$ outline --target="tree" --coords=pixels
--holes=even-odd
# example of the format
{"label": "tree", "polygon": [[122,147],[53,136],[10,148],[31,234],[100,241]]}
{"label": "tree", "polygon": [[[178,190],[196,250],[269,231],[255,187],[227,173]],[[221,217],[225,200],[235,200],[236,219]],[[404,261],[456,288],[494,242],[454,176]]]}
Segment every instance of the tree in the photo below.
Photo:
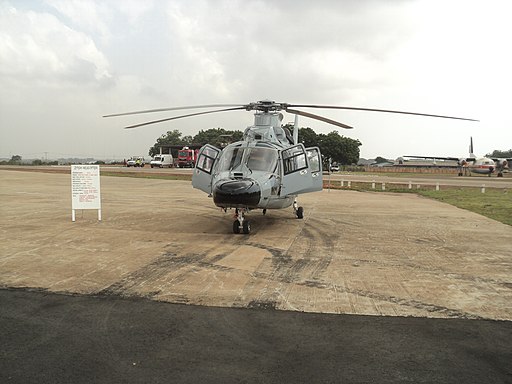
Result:
{"label": "tree", "polygon": [[486,157],[495,158],[512,158],[512,149],[511,149],[507,151],[494,150],[491,154],[487,154]]}
{"label": "tree", "polygon": [[375,159],[375,163],[379,164],[381,163],[385,163],[389,162],[389,160],[379,156],[378,155]]}
{"label": "tree", "polygon": [[[326,135],[324,134],[316,134],[312,128],[308,127],[298,129],[298,136],[299,142],[304,144],[305,147],[311,147],[318,146],[320,149],[324,159],[331,159],[332,162],[340,164],[354,164],[358,162],[360,152],[358,147],[362,145],[360,141],[345,137],[339,135],[338,131],[333,131]],[[293,124],[289,124],[285,126],[293,131]]]}
{"label": "tree", "polygon": [[19,155],[14,155],[10,158],[12,159],[7,163],[12,164],[20,164],[22,159],[23,158]]}
{"label": "tree", "polygon": [[243,132],[239,131],[229,131],[222,128],[210,128],[212,129],[198,131],[200,132],[193,137],[193,143],[202,145],[206,144],[210,144],[215,146],[222,147],[226,145],[226,142],[232,142],[241,140],[243,136]]}
{"label": "tree", "polygon": [[[311,147],[318,146],[318,137],[312,128],[307,127],[307,128],[302,127],[298,129],[298,142],[304,144],[305,147]],[[282,126],[283,128],[287,128],[292,136],[293,136],[294,125],[290,123]]]}
{"label": "tree", "polygon": [[[328,134],[316,134],[312,128],[306,127],[299,128],[298,135],[299,142],[304,144],[305,147],[319,147],[324,159],[330,159],[339,164],[356,164],[359,159],[359,146],[362,145],[360,141],[339,135],[338,131],[333,131]],[[180,145],[184,146],[193,144],[198,145],[210,144],[221,148],[231,142],[242,140],[243,136],[243,131],[229,131],[222,128],[213,128],[199,131],[194,137],[190,136],[183,137],[180,131],[176,130],[170,131],[158,138],[156,144],[148,150],[151,157],[159,153],[159,146],[164,145]],[[293,133],[293,124],[289,124],[282,126],[287,128]]]}
{"label": "tree", "polygon": [[149,155],[152,157],[160,153],[160,146],[171,145],[181,145],[185,146],[192,143],[191,136],[186,136],[182,138],[182,134],[179,130],[169,131],[158,138],[154,146],[149,149]]}
{"label": "tree", "polygon": [[[182,137],[182,133],[178,130],[169,131],[165,134],[158,138],[154,146],[149,149],[149,155],[152,157],[160,153],[160,146],[180,146],[199,145],[210,144],[219,147],[223,147],[228,143],[241,140],[243,136],[243,132],[239,131],[230,131],[220,128],[211,128],[211,129],[199,131],[195,136],[190,136],[190,135]],[[177,153],[177,149],[172,151]]]}
{"label": "tree", "polygon": [[305,147],[311,147],[318,146],[318,136],[312,128],[306,127],[308,128],[299,128],[298,132],[298,136],[299,142],[303,143]]}
{"label": "tree", "polygon": [[333,131],[326,135],[324,134],[318,134],[318,145],[320,148],[321,152],[325,159],[330,159],[334,162],[345,165],[355,164],[358,162],[360,153],[359,148],[362,144],[359,140],[355,140],[347,137],[341,136],[337,131]]}

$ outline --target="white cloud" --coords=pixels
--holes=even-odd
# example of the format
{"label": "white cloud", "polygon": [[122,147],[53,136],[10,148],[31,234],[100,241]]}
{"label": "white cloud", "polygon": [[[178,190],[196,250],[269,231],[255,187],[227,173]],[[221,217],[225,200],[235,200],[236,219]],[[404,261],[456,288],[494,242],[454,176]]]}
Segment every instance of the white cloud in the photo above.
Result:
{"label": "white cloud", "polygon": [[104,39],[108,39],[111,33],[106,23],[112,18],[112,13],[109,6],[104,2],[97,2],[89,0],[44,0],[47,4],[57,10],[60,15],[66,17],[68,22],[72,27],[86,31],[90,33],[97,33]]}
{"label": "white cloud", "polygon": [[332,1],[316,3],[295,1],[289,2],[253,1],[247,2],[233,1],[195,2],[173,2],[168,6],[169,32],[173,37],[173,52],[176,81],[180,82],[180,74],[187,70],[194,75],[186,79],[193,89],[202,89],[208,98],[252,98],[256,95],[264,95],[308,97],[317,101],[346,102],[352,88],[358,94],[371,82],[379,84],[389,81],[380,68],[403,42],[398,38],[412,29],[411,22],[407,21],[408,8],[401,7],[402,1],[383,6],[376,2],[349,3]]}
{"label": "white cloud", "polygon": [[62,23],[52,14],[21,10],[17,9],[3,2],[0,6],[0,80],[19,83],[30,80],[31,85],[41,84],[59,87],[64,84],[80,84],[85,85],[108,80],[110,76],[108,62],[104,55],[98,50],[93,40],[85,34],[71,29]]}
{"label": "white cloud", "polygon": [[[397,116],[336,111],[315,111],[326,116],[355,126],[355,130],[340,132],[363,141],[362,154],[366,156],[396,156],[423,148],[436,155],[452,155],[455,148],[465,150],[469,136],[473,135],[478,148],[486,152],[512,140],[508,114],[509,90],[512,86],[510,70],[512,63],[508,42],[512,29],[507,20],[511,6],[504,0],[475,1],[405,0],[386,1],[370,0],[278,0],[194,0],[150,1],[36,0],[29,2],[0,1],[0,124],[21,126],[28,131],[38,129],[41,119],[53,122],[45,127],[46,136],[62,138],[47,141],[49,147],[68,147],[67,126],[93,132],[107,140],[116,153],[143,153],[165,130],[180,129],[186,134],[194,134],[200,129],[222,126],[228,129],[242,129],[253,120],[251,115],[240,113],[211,115],[156,125],[136,132],[120,130],[124,124],[144,120],[144,116],[113,120],[98,119],[102,114],[170,106],[221,103],[243,103],[269,98],[283,102],[345,105],[460,115],[483,119],[482,125]],[[318,132],[329,132],[334,127],[309,119],[301,119],[301,124],[310,126]],[[11,134],[1,134],[0,152],[22,140]],[[493,133],[479,139],[477,134],[485,129]],[[88,146],[92,153],[96,144],[93,140]]]}

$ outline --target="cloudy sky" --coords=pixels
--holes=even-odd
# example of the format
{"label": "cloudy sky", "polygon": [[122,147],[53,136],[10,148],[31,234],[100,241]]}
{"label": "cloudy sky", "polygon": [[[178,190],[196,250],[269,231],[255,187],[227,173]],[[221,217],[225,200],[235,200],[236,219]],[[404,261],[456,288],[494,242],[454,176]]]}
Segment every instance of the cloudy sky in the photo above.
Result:
{"label": "cloudy sky", "polygon": [[[127,111],[199,104],[241,104],[264,99],[282,102],[337,105],[401,110],[476,118],[480,123],[364,112],[309,110],[356,127],[350,131],[301,117],[299,123],[323,134],[338,129],[341,134],[362,141],[361,156],[394,158],[406,154],[466,156],[470,136],[474,138],[476,155],[512,148],[512,52],[510,48],[512,3],[507,0],[314,0],[97,0],[0,0],[0,158],[19,154],[26,158],[92,157],[106,159],[145,155],[161,134],[176,129],[193,136],[200,130],[219,127],[242,130],[254,121],[251,113],[242,111],[214,114],[128,130],[124,126],[154,118],[169,117],[170,113],[104,119],[101,115]],[[293,115],[286,114],[285,121],[293,121]]]}

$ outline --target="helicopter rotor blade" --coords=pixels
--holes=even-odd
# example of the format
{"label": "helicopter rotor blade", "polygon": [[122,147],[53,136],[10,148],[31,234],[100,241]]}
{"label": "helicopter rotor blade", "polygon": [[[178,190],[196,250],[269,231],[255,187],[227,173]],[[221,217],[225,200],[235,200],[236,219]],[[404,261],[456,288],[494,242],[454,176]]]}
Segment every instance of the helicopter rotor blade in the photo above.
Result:
{"label": "helicopter rotor blade", "polygon": [[173,120],[189,117],[220,112],[239,110],[246,110],[245,106],[240,106],[242,107],[231,108],[221,109],[219,110],[207,111],[195,113],[183,115],[162,119],[150,121],[125,127],[125,129],[130,129],[144,126]]}
{"label": "helicopter rotor blade", "polygon": [[191,109],[212,108],[223,108],[188,114],[150,121],[125,127],[125,129],[129,129],[182,118],[227,111],[242,110],[250,111],[252,110],[261,111],[267,113],[282,110],[298,115],[304,116],[343,128],[351,130],[351,126],[308,112],[300,110],[290,109],[295,107],[306,108],[331,109],[389,113],[451,119],[471,121],[480,121],[475,119],[442,115],[403,111],[371,108],[341,106],[331,105],[293,104],[283,103],[279,103],[264,100],[258,102],[246,104],[215,104],[175,107],[143,110],[105,115],[102,117],[112,117],[151,113]]}
{"label": "helicopter rotor blade", "polygon": [[347,125],[327,118],[314,114],[307,112],[297,110],[288,108],[284,109],[290,113],[307,117],[314,119],[334,125],[343,128],[348,129],[352,129],[353,127]]}
{"label": "helicopter rotor blade", "polygon": [[471,121],[479,121],[479,120],[468,118],[439,115],[422,113],[402,111],[370,108],[352,107],[341,106],[323,105],[316,105],[294,104],[288,104],[289,106],[294,107],[309,108],[332,109],[351,110],[360,111],[379,112],[399,114],[414,115],[441,118],[462,120]]}
{"label": "helicopter rotor blade", "polygon": [[126,112],[106,115],[102,117],[114,117],[131,115],[140,114],[151,113],[171,111],[179,110],[192,109],[207,108],[230,107],[246,107],[242,104],[212,104],[208,105],[201,105],[191,106],[175,107],[163,108],[146,110]]}

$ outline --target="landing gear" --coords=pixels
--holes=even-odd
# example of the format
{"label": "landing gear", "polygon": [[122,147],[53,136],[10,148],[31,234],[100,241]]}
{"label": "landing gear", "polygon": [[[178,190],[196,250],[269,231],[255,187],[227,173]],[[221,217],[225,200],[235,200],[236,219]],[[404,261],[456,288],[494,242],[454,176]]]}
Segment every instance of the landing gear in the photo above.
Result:
{"label": "landing gear", "polygon": [[233,223],[233,233],[238,234],[239,234],[241,230],[242,230],[244,234],[249,234],[251,229],[250,222],[250,221],[245,219],[244,217],[245,209],[240,209],[236,208],[235,213],[235,219]]}
{"label": "landing gear", "polygon": [[299,207],[296,200],[295,200],[293,204],[293,208],[296,215],[298,219],[303,219],[303,214],[304,210],[301,206]]}
{"label": "landing gear", "polygon": [[240,224],[238,220],[238,219],[233,222],[233,233],[238,234],[240,233]]}
{"label": "landing gear", "polygon": [[250,222],[247,220],[246,219],[243,223],[243,233],[245,234],[249,234],[250,232],[251,227],[250,226]]}

